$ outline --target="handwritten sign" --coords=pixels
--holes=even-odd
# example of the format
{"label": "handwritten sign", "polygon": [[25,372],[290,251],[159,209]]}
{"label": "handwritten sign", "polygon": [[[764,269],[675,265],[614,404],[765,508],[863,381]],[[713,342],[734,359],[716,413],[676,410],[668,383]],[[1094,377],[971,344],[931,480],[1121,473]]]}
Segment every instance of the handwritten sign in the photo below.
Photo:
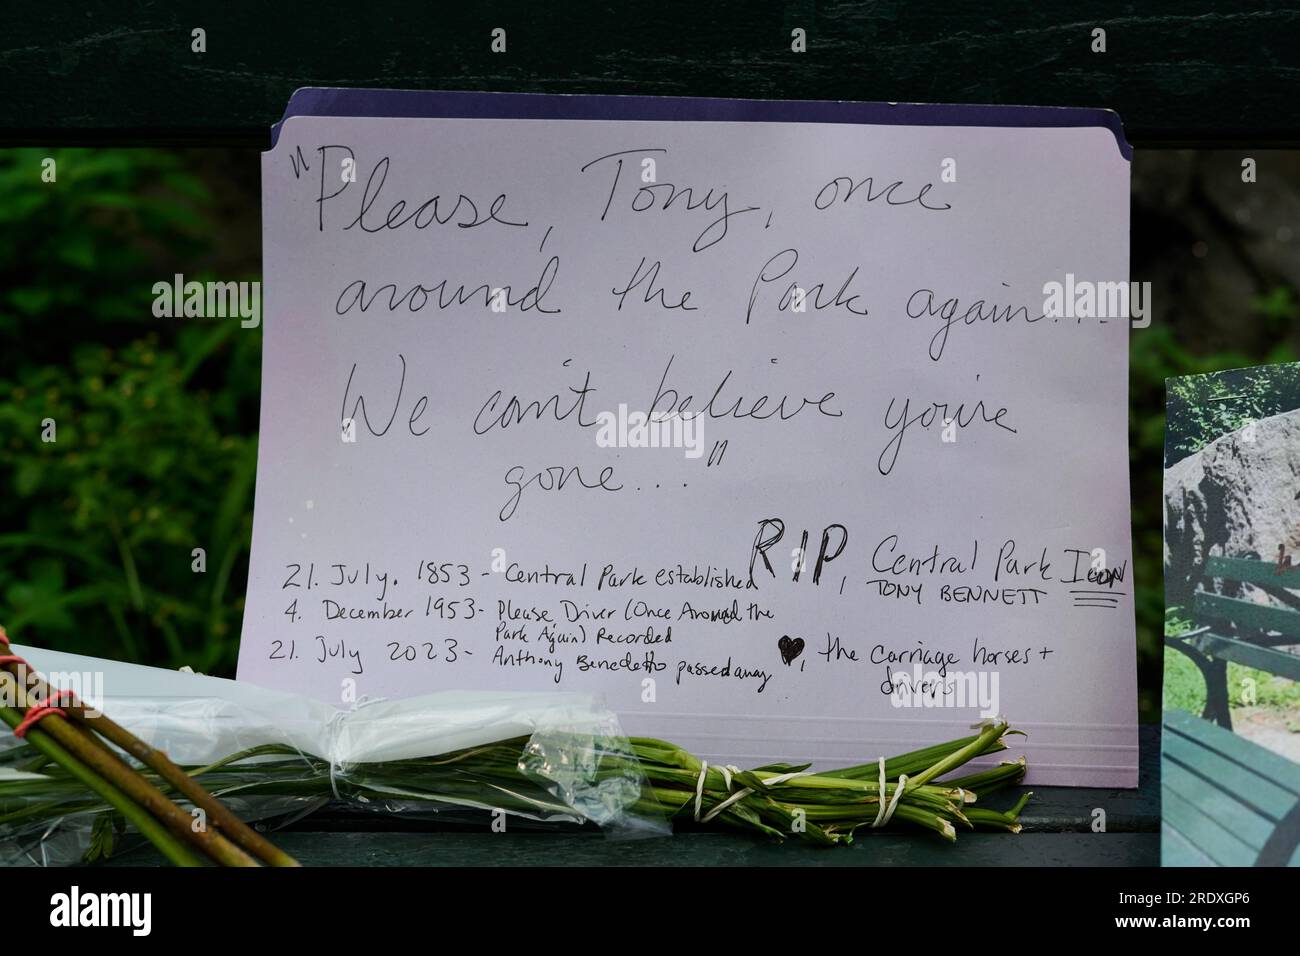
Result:
{"label": "handwritten sign", "polygon": [[451,688],[603,690],[629,732],[670,738],[714,761],[860,761],[961,735],[984,714],[1005,713],[1031,734],[1024,744],[1035,783],[1135,786],[1137,754],[1127,438],[1127,314],[1115,314],[1108,289],[1128,275],[1128,164],[1115,133],[1085,114],[1003,110],[941,125],[915,106],[901,123],[882,105],[876,122],[815,121],[770,120],[751,102],[729,122],[675,100],[673,122],[637,114],[639,101],[437,94],[420,101],[446,116],[290,116],[264,159],[265,359],[254,537],[239,677],[338,703]]}

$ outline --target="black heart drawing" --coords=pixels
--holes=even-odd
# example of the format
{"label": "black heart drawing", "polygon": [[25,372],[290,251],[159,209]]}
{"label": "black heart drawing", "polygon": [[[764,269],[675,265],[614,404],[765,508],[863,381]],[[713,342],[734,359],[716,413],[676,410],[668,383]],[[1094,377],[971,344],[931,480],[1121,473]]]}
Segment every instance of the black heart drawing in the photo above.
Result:
{"label": "black heart drawing", "polygon": [[791,638],[787,635],[783,635],[778,642],[778,646],[780,654],[785,665],[789,666],[794,660],[800,656],[805,646],[805,641],[801,638]]}

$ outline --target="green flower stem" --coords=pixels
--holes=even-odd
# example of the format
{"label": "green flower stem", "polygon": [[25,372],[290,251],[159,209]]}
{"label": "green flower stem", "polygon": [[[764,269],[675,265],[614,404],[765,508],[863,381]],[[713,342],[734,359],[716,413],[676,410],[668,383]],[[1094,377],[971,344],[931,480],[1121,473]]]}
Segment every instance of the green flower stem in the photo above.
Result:
{"label": "green flower stem", "polygon": [[96,732],[151,769],[193,805],[203,810],[211,822],[235,844],[272,866],[295,867],[300,865],[293,857],[276,847],[241,821],[193,779],[178,767],[162,752],[150,746],[103,714],[87,718],[83,707],[77,706],[64,708],[81,726]]}
{"label": "green flower stem", "polygon": [[948,779],[943,782],[945,786],[964,789],[983,795],[1018,780],[1024,775],[1026,768],[1024,758],[1015,761],[1005,762],[996,767],[962,777]]}
{"label": "green flower stem", "polygon": [[[981,733],[887,759],[884,791],[879,784],[880,761],[793,777],[771,786],[767,781],[807,769],[781,765],[727,772],[711,763],[703,776],[700,809],[713,825],[782,840],[794,836],[819,846],[851,842],[857,832],[872,829],[883,800],[896,804],[888,827],[925,829],[953,842],[959,828],[1017,832],[1027,794],[1006,812],[972,805],[984,794],[1017,781],[1026,773],[1023,758],[962,776],[941,780],[974,758],[1004,750],[1005,723]],[[582,814],[556,794],[553,781],[530,770],[535,752],[529,737],[516,738],[430,757],[356,765],[332,783],[329,762],[280,744],[255,747],[184,772],[189,778],[201,778],[209,791],[220,798],[288,797],[326,801],[335,795],[334,782],[346,793],[378,802],[443,807],[497,808],[543,818],[581,818]],[[588,770],[581,775],[583,786],[622,789],[640,780],[640,793],[625,808],[626,813],[693,825],[703,761],[669,742],[635,737],[625,744],[579,737],[574,744]],[[24,813],[24,802],[34,798],[43,801],[32,817],[56,818],[69,812],[74,783],[56,767],[49,767],[45,789],[22,780],[0,785],[0,809]],[[141,773],[169,793],[173,786],[148,770]],[[899,774],[911,777],[900,794]],[[29,759],[21,753],[11,759],[16,765]]]}
{"label": "green flower stem", "polygon": [[[61,705],[61,710],[91,738],[95,732],[152,770],[194,806],[200,808],[207,816],[209,822],[240,848],[274,866],[298,867],[298,862],[251,829],[169,759],[166,754],[149,745],[102,713],[90,716],[78,701]],[[33,672],[27,677],[32,689],[45,700],[51,699],[53,689]],[[219,846],[217,852],[236,862],[240,857],[226,852]]]}
{"label": "green flower stem", "polygon": [[1001,738],[1008,728],[1008,724],[1000,723],[988,727],[969,743],[938,761],[932,766],[914,777],[909,777],[907,788],[911,789],[921,786],[976,757],[982,755],[989,744]]}
{"label": "green flower stem", "polygon": [[[210,827],[194,830],[192,817],[123,761],[95,736],[78,728],[57,714],[49,714],[41,721],[40,730],[77,759],[86,768],[105,780],[145,809],[176,836],[225,866],[258,866],[257,862]],[[0,679],[16,689],[19,680],[8,670],[0,666]],[[23,694],[15,694],[13,699],[21,699]]]}
{"label": "green flower stem", "polygon": [[[172,862],[179,866],[204,866],[204,861],[199,855],[176,839],[143,808],[126,794],[98,775],[57,743],[40,729],[34,727],[29,730],[25,738],[29,745],[56,763],[125,817]],[[17,727],[23,718],[16,709],[0,707],[0,717],[11,729]]]}

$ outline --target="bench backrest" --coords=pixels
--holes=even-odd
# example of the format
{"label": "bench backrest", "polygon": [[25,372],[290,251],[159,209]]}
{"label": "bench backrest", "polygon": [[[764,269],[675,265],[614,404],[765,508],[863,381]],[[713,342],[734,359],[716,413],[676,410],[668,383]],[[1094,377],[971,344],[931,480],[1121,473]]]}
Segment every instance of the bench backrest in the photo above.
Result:
{"label": "bench backrest", "polygon": [[1300,566],[1287,569],[1279,575],[1274,562],[1250,558],[1236,558],[1217,556],[1212,556],[1207,559],[1206,576],[1213,578],[1225,578],[1254,584],[1271,589],[1286,588],[1300,591]]}
{"label": "bench backrest", "polygon": [[[1300,598],[1291,590],[1300,590],[1300,568],[1288,569],[1279,574],[1274,563],[1254,559],[1219,557],[1208,558],[1206,565],[1206,577],[1227,579],[1255,585],[1291,607],[1277,607],[1203,591],[1197,592],[1193,599],[1198,619],[1208,618],[1231,622],[1240,630],[1252,630],[1300,639]],[[1273,640],[1268,643],[1297,643],[1293,641]]]}

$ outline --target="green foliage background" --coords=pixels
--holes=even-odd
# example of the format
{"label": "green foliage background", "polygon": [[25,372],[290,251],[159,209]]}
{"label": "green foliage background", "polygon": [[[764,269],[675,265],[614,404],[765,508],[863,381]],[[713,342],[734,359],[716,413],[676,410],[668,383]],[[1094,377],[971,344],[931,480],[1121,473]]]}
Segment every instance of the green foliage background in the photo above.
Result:
{"label": "green foliage background", "polygon": [[[22,641],[91,654],[229,675],[233,673],[246,577],[256,451],[261,329],[242,329],[236,319],[155,319],[152,286],[180,271],[187,279],[254,280],[260,267],[257,155],[253,150],[17,150],[0,151],[0,520],[0,620]],[[1163,618],[1161,481],[1165,459],[1165,380],[1173,376],[1296,359],[1286,334],[1298,311],[1289,288],[1275,288],[1242,307],[1243,318],[1265,326],[1268,350],[1198,353],[1196,331],[1161,321],[1131,334],[1131,466],[1142,717],[1154,721],[1160,705]],[[1241,423],[1234,416],[1263,416],[1277,400],[1262,379],[1253,384],[1250,406],[1219,404],[1176,388],[1172,395],[1180,424],[1173,454],[1182,455]],[[41,162],[47,156],[57,160],[58,182],[41,183]],[[207,573],[191,572],[191,550],[206,548]],[[57,422],[57,443],[40,442],[41,421]]]}
{"label": "green foliage background", "polygon": [[[1300,363],[1236,369],[1228,373],[1179,378],[1168,382],[1166,467],[1200,450],[1215,439],[1239,429],[1248,422],[1300,408]],[[1284,362],[1292,353],[1288,347],[1282,347],[1275,360]]]}
{"label": "green foliage background", "polygon": [[[213,192],[188,155],[172,151],[111,149],[63,150],[0,150],[0,466],[0,620],[17,640],[78,652],[209,672],[232,673],[242,612],[255,466],[261,332],[231,320],[155,319],[152,286],[178,272],[200,281],[230,263],[217,247],[222,228]],[[206,548],[206,574],[193,573],[191,551]],[[55,159],[56,182],[42,183],[43,159]],[[56,442],[41,441],[42,421],[54,419]],[[256,274],[230,274],[224,267],[220,279],[257,278]]]}

